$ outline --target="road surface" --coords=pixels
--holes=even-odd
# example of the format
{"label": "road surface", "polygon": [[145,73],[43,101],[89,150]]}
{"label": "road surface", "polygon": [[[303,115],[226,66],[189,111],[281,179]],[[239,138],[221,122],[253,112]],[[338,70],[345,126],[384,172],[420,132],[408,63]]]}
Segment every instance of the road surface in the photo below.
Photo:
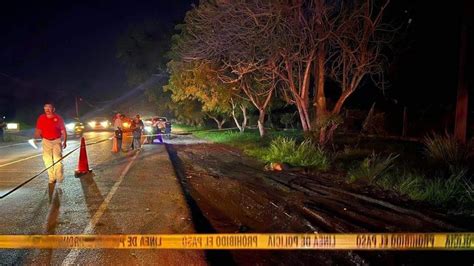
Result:
{"label": "road surface", "polygon": [[[111,152],[110,132],[91,132],[85,134],[86,142],[90,143],[105,139],[106,141],[87,147],[90,168],[93,169],[93,174],[79,178],[74,178],[74,171],[78,163],[79,149],[64,160],[65,180],[61,190],[49,186],[46,172],[40,175],[24,186],[0,200],[0,234],[6,235],[13,234],[141,234],[195,233],[186,202],[165,149],[164,145],[145,145],[141,151],[132,151],[115,154]],[[157,250],[73,250],[21,249],[19,250],[0,250],[0,263],[5,264],[61,264],[65,265],[74,264],[157,264],[206,265],[205,254],[201,251]],[[40,172],[44,168],[41,157],[41,150],[34,150],[29,145],[19,144],[1,147],[0,174],[0,192],[3,196],[14,187]],[[80,145],[77,139],[69,141],[64,154]]]}
{"label": "road surface", "polygon": [[[174,145],[144,145],[142,150],[111,154],[111,132],[90,132],[85,134],[87,144],[101,142],[86,147],[93,175],[75,178],[74,174],[80,151],[73,152],[64,161],[66,179],[61,190],[47,185],[48,179],[44,173],[9,195],[4,197],[12,189],[43,170],[41,151],[20,143],[0,147],[0,198],[0,234],[30,235],[37,234],[59,235],[82,234],[98,235],[121,234],[234,233],[238,232],[259,233],[367,232],[460,231],[472,230],[472,223],[444,220],[437,216],[428,217],[427,211],[414,209],[410,206],[401,206],[353,192],[343,185],[322,176],[316,178],[294,173],[276,173],[263,171],[263,166],[252,158],[244,157],[241,153],[223,145],[207,144],[188,135],[181,136],[165,141]],[[344,265],[429,264],[434,262],[457,265],[474,262],[468,252],[388,252],[316,251],[312,250],[288,251],[235,250],[227,251],[177,250],[114,250],[20,249],[16,250],[0,250],[0,264],[38,264],[69,265],[73,264],[188,265],[224,264],[253,265]],[[65,155],[79,146],[79,140],[69,140]]]}

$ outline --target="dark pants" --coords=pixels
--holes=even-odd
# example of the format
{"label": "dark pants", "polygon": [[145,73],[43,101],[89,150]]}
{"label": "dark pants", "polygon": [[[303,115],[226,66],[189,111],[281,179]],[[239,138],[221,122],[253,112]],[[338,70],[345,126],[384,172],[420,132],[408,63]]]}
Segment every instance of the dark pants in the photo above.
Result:
{"label": "dark pants", "polygon": [[2,128],[0,131],[0,142],[3,142],[4,140],[4,131]]}
{"label": "dark pants", "polygon": [[117,143],[118,151],[121,151],[122,149],[122,138],[117,138]]}
{"label": "dark pants", "polygon": [[137,149],[141,148],[141,142],[140,144],[141,138],[138,138],[134,137],[132,143],[132,149]]}
{"label": "dark pants", "polygon": [[161,133],[158,135],[157,135],[156,139],[158,139],[160,143],[163,143],[163,141]]}
{"label": "dark pants", "polygon": [[162,132],[159,128],[157,131],[158,136],[157,134],[156,139],[158,139],[160,143],[163,143],[162,134]]}

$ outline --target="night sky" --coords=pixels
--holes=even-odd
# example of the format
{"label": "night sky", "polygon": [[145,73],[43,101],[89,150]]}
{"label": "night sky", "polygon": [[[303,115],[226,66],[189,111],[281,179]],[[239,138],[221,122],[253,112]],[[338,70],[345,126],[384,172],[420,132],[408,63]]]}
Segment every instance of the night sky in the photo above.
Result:
{"label": "night sky", "polygon": [[[63,113],[70,113],[74,106],[74,95],[78,95],[94,103],[110,100],[129,89],[124,67],[117,59],[117,41],[126,31],[129,25],[143,22],[152,19],[172,25],[182,22],[186,11],[191,8],[191,0],[169,1],[165,0],[135,1],[116,0],[112,1],[13,1],[3,2],[0,11],[0,31],[2,35],[0,46],[0,113],[11,119],[33,119],[41,111],[42,103],[46,100],[56,101]],[[396,55],[388,71],[392,86],[383,94],[369,87],[358,91],[348,102],[349,107],[366,108],[375,100],[385,102],[380,105],[391,106],[399,109],[405,106],[425,112],[432,112],[437,114],[453,112],[457,85],[457,72],[459,53],[459,39],[461,16],[464,10],[459,1],[437,3],[432,1],[393,0],[387,13],[389,18],[402,22],[412,18],[409,28],[405,28],[403,43],[397,47]],[[473,31],[472,10],[468,23],[471,44],[469,57],[472,58]],[[473,69],[471,60],[469,71]]]}
{"label": "night sky", "polygon": [[[409,26],[402,27],[400,31],[400,43],[393,44],[395,56],[389,65],[386,77],[389,79],[389,85],[385,93],[370,86],[359,89],[349,99],[346,106],[368,110],[372,104],[376,101],[376,108],[385,113],[393,120],[401,121],[403,108],[407,106],[409,122],[414,126],[423,124],[424,128],[419,128],[420,132],[433,129],[441,131],[445,128],[452,130],[454,123],[454,118],[458,80],[460,36],[462,23],[468,27],[468,43],[466,74],[470,82],[469,89],[471,98],[469,106],[470,112],[468,124],[474,131],[474,123],[472,119],[474,112],[474,85],[474,1],[464,0],[446,2],[442,1],[400,0],[392,0],[386,16],[396,23],[405,22],[411,18],[412,20]],[[463,1],[466,2],[467,7],[463,7]]]}
{"label": "night sky", "polygon": [[25,118],[25,112],[31,113],[31,108],[41,109],[43,100],[54,100],[64,112],[74,104],[74,95],[80,95],[92,103],[96,103],[117,97],[117,93],[126,91],[128,87],[125,67],[116,59],[118,38],[125,33],[129,25],[142,23],[148,20],[155,20],[172,25],[181,22],[187,10],[191,8],[191,0],[169,1],[129,1],[124,0],[102,1],[57,1],[13,1],[3,2],[0,11],[0,31],[2,35],[0,46],[0,112],[11,118],[16,117]]}

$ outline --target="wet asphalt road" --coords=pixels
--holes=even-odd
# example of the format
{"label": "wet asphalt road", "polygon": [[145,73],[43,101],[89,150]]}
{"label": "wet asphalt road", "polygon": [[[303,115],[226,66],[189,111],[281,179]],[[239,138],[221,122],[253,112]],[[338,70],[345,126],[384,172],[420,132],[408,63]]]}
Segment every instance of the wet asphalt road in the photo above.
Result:
{"label": "wet asphalt road", "polygon": [[[16,234],[147,234],[184,233],[195,233],[188,207],[164,146],[160,145],[144,145],[140,152],[131,151],[115,154],[110,152],[112,143],[109,139],[98,144],[87,146],[89,165],[93,171],[93,175],[75,178],[74,173],[78,161],[79,149],[64,160],[65,180],[61,190],[48,186],[48,179],[45,172],[24,186],[0,200],[0,235]],[[127,264],[200,265],[207,264],[203,251],[155,250],[69,250],[65,249],[49,250],[22,249],[16,250],[0,250],[0,264],[51,264],[55,265],[84,264]],[[26,143],[17,145],[0,147],[0,195],[5,195],[11,189],[40,172],[43,168],[41,150],[34,150]],[[111,132],[91,132],[85,134],[86,142],[91,143],[111,137]],[[78,139],[70,140],[64,154],[79,146]]]}

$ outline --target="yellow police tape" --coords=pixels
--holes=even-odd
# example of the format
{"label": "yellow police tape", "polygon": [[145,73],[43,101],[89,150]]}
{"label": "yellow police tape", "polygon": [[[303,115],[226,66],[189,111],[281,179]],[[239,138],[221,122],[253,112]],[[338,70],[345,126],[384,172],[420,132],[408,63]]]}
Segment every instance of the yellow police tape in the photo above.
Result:
{"label": "yellow police tape", "polygon": [[370,233],[348,234],[195,234],[171,235],[167,234],[145,235],[0,235],[0,249],[24,249],[28,248],[51,249],[170,249],[292,249],[325,250],[474,250],[474,233],[468,233]]}

